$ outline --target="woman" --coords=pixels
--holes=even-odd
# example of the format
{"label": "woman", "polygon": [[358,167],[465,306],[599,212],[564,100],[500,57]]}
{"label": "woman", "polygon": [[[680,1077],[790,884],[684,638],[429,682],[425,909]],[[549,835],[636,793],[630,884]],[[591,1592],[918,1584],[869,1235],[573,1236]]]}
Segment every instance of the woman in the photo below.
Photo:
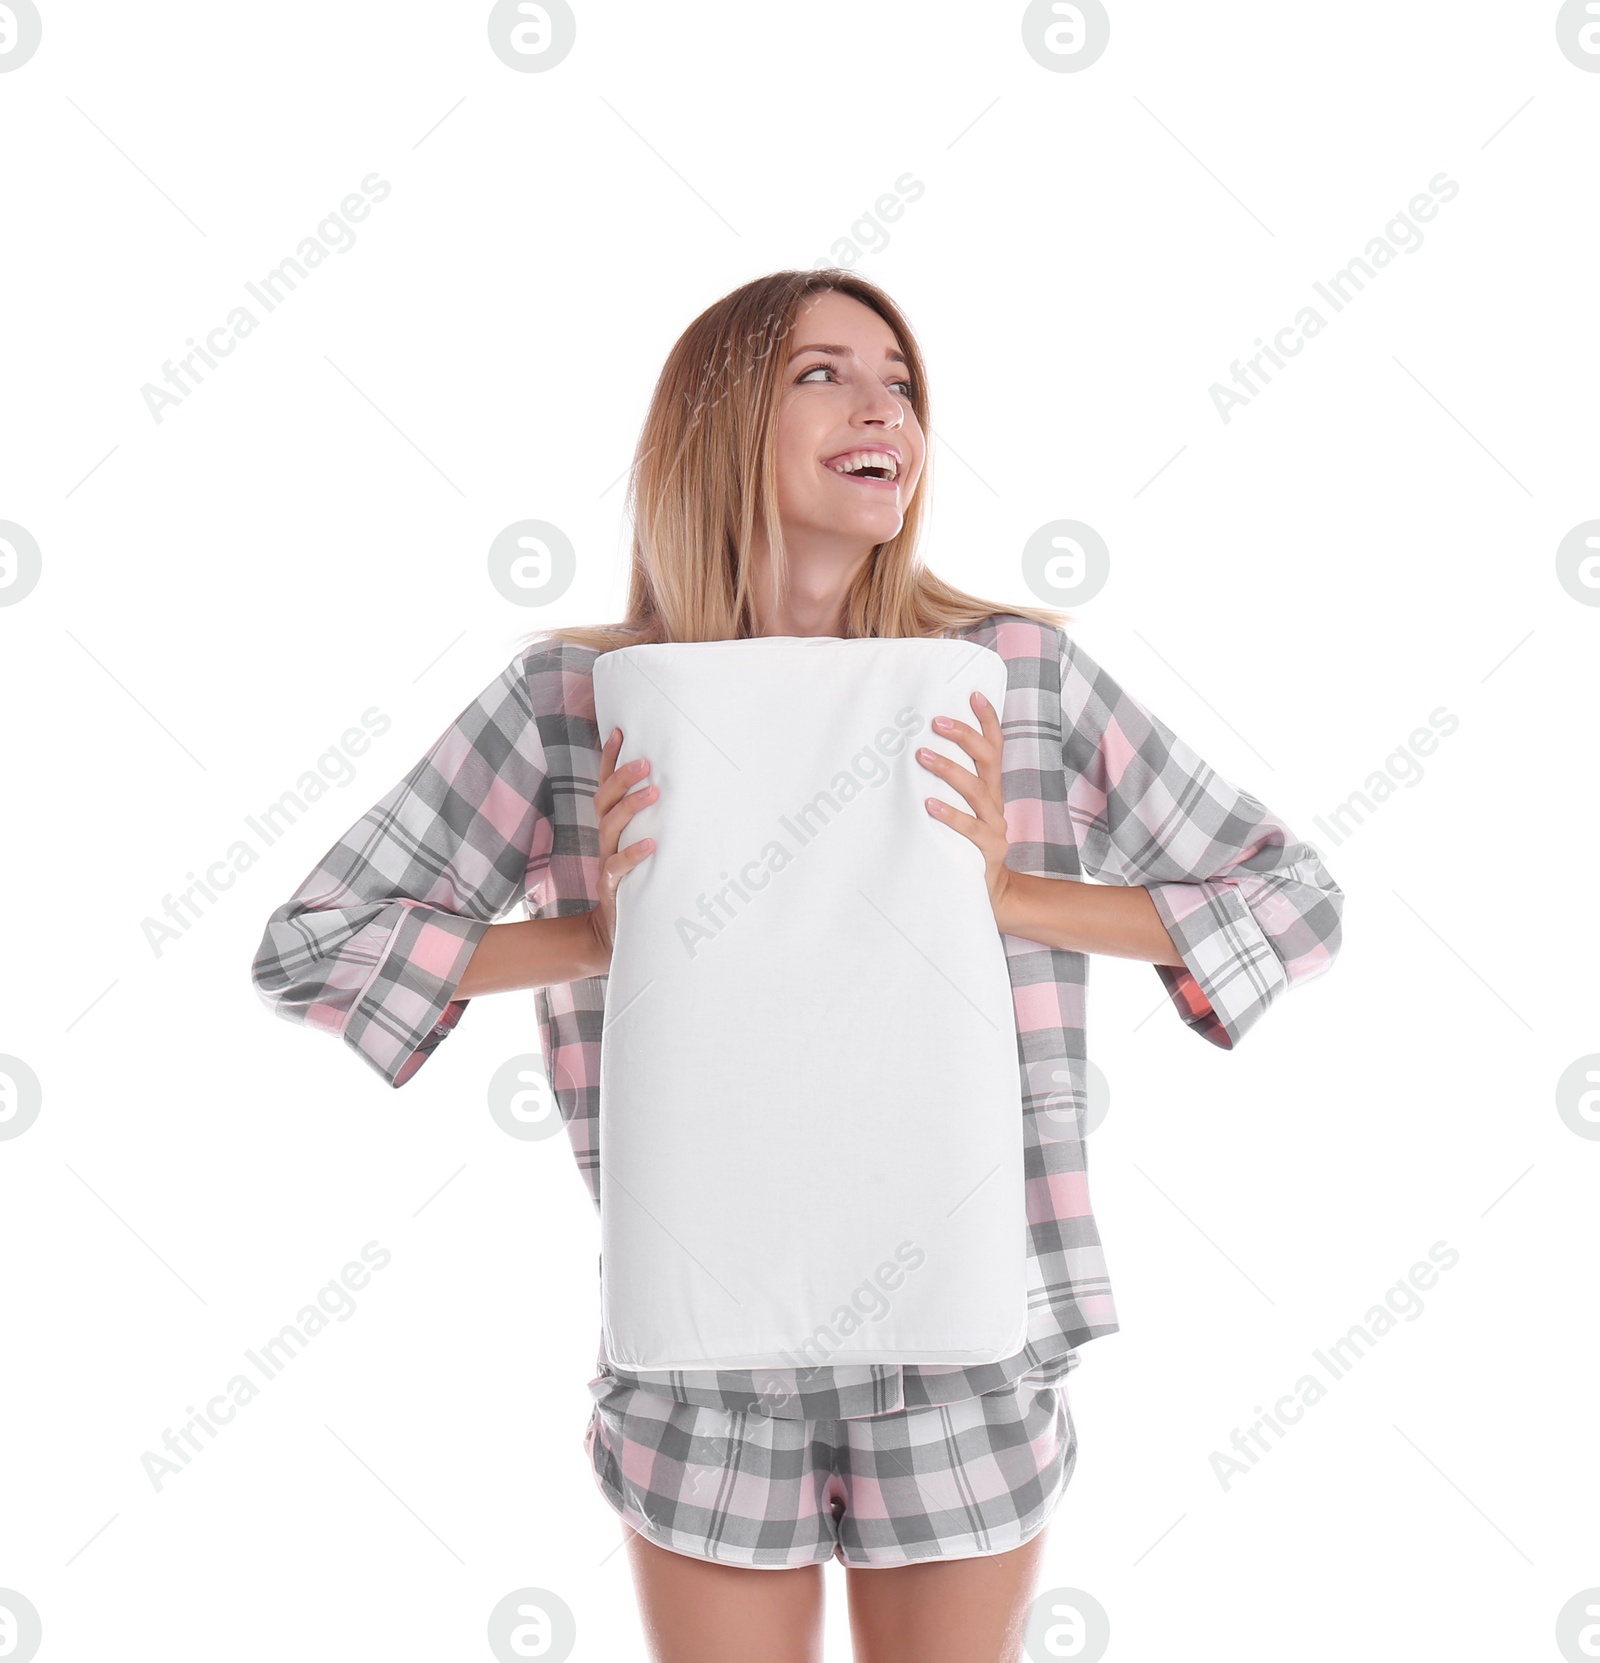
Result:
{"label": "woman", "polygon": [[[586,1445],[599,1489],[623,1518],[646,1626],[658,1661],[808,1663],[820,1656],[823,1561],[841,1558],[860,1662],[1017,1659],[1047,1524],[1077,1458],[1064,1384],[1082,1343],[1119,1327],[1086,1186],[1083,989],[1090,952],[1150,961],[1184,1023],[1230,1049],[1280,995],[1328,969],[1339,945],[1342,894],[1312,850],[1258,800],[1223,780],[1074,643],[1051,609],[988,603],[944,584],[916,562],[929,412],[923,364],[909,325],[886,295],[853,273],[780,272],[734,290],[696,319],[668,355],[637,450],[630,492],[635,535],[627,619],[610,629],[556,629],[528,644],[398,785],[335,845],[268,923],[252,974],[278,1014],[337,1034],[393,1087],[406,1083],[480,994],[534,987],[549,1082],[597,1208],[598,1047],[619,887],[654,847],[647,838],[617,852],[624,827],[655,796],[647,757],[616,767],[625,735],[595,731],[591,669],[598,653],[624,645],[773,636],[956,636],[995,649],[1009,666],[1004,712],[982,701],[941,718],[971,767],[921,752],[917,760],[956,789],[970,813],[929,798],[928,813],[979,847],[1013,985],[1023,1086],[1030,1265],[1030,1340],[1013,1359],[975,1366],[626,1373],[599,1355]],[[522,896],[526,920],[493,921]]]}

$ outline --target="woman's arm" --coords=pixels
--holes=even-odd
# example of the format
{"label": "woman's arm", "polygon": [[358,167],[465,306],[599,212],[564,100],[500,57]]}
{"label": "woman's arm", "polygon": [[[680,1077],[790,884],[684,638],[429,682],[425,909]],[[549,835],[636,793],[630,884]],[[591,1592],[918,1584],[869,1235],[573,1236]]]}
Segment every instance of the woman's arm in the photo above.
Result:
{"label": "woman's arm", "polygon": [[456,997],[463,1000],[479,992],[499,992],[608,975],[614,938],[618,889],[622,878],[653,852],[654,839],[641,838],[619,853],[619,838],[635,814],[658,796],[654,784],[632,790],[649,770],[648,759],[636,758],[619,770],[615,766],[624,735],[616,727],[600,751],[599,781],[593,800],[599,839],[597,870],[598,904],[578,915],[493,925],[486,931],[456,989]]}
{"label": "woman's arm", "polygon": [[[1084,873],[1095,882],[1017,872],[1009,866],[1001,719],[979,692],[970,700],[982,731],[939,714],[932,727],[965,749],[976,765],[966,769],[924,747],[917,760],[964,795],[975,812],[968,816],[936,797],[925,800],[929,812],[981,848],[995,920],[1002,933],[1069,950],[1107,953],[1151,962],[1183,1020],[1212,1043],[1231,1050],[1281,993],[1328,970],[1341,942],[1343,895],[1316,853],[1258,799],[1225,780],[1059,628],[1040,631],[1041,653],[1059,654],[1061,756],[1068,822]],[[1040,807],[1036,775],[1028,774],[1018,806],[1031,819]],[[1056,728],[1055,711],[1048,708],[1028,712],[1030,728]]]}
{"label": "woman's arm", "polygon": [[[537,712],[561,709],[564,669],[561,646],[541,643],[520,655],[459,714],[410,772],[338,839],[267,923],[251,969],[256,992],[279,1016],[337,1037],[394,1088],[404,1084],[456,1025],[468,1004],[461,986],[491,931],[495,937],[476,973],[476,991],[569,979],[591,963],[579,933],[582,916],[496,925],[493,921],[524,893],[554,851],[554,806]],[[512,969],[519,954],[530,956],[526,975]]]}
{"label": "woman's arm", "polygon": [[454,991],[454,997],[464,1001],[476,995],[560,984],[605,974],[609,967],[609,953],[603,948],[593,928],[594,910],[574,915],[491,924],[484,933]]}
{"label": "woman's arm", "polygon": [[1340,946],[1344,895],[1315,850],[1255,796],[1231,784],[1099,665],[1063,628],[1059,630],[1063,753],[1070,822],[1086,875],[1116,888],[1104,893],[1069,880],[1041,879],[1062,892],[1032,903],[1034,913],[1082,936],[1153,942],[1146,911],[1153,908],[1178,957],[1146,953],[1183,1020],[1212,1043],[1230,1050],[1284,993],[1327,972]]}
{"label": "woman's arm", "polygon": [[1003,896],[995,911],[1000,932],[1059,948],[1131,958],[1174,967],[1184,963],[1148,891],[1143,886],[1115,887],[1021,873],[1008,869]]}

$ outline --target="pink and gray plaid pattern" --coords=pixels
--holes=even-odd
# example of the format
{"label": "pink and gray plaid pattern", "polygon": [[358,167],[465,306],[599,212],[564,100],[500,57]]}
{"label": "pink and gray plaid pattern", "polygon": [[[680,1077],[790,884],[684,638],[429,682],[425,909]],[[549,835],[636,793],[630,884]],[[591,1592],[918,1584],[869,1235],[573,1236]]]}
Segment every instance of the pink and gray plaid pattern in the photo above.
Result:
{"label": "pink and gray plaid pattern", "polygon": [[1077,1439],[1064,1373],[1050,1380],[1029,1373],[987,1394],[870,1417],[806,1422],[688,1404],[602,1376],[589,1383],[595,1401],[583,1443],[598,1489],[626,1524],[669,1551],[748,1568],[783,1569],[835,1559],[854,1567],[888,1568],[931,1560],[989,1556],[1013,1550],[1039,1533],[1049,1522],[1076,1469]]}
{"label": "pink and gray plaid pattern", "polygon": [[[258,993],[281,1016],[339,1037],[392,1087],[404,1085],[457,1023],[468,1005],[452,993],[484,931],[520,897],[530,918],[586,912],[595,902],[599,835],[593,809],[602,740],[595,727],[590,648],[547,640],[527,648],[451,724],[414,768],[337,841],[268,921],[251,970]],[[1343,894],[1313,850],[1258,799],[1228,783],[1060,629],[999,613],[955,634],[996,650],[1007,662],[1003,774],[1012,868],[1044,876],[1146,885],[1185,965],[1153,967],[1182,1021],[1216,1046],[1233,1049],[1283,993],[1327,971],[1340,945]],[[799,1419],[840,1419],[963,1400],[999,1387],[1120,1327],[1086,1182],[1085,955],[1007,935],[1022,1080],[1030,1258],[1029,1343],[1008,1360],[971,1366],[859,1365],[789,1369],[624,1372],[597,1355],[601,1374],[693,1404]],[[581,1172],[599,1210],[598,1063],[606,977],[534,990],[544,1063]],[[971,719],[959,694],[946,714]]]}

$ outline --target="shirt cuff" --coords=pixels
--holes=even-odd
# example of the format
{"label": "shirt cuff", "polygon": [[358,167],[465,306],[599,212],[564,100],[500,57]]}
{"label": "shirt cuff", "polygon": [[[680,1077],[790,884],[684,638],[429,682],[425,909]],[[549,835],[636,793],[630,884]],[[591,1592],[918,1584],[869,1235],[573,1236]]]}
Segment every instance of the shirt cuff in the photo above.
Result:
{"label": "shirt cuff", "polygon": [[413,902],[399,902],[402,910],[383,956],[347,1016],[340,1036],[393,1088],[405,1084],[457,1023],[470,1001],[452,995],[490,921],[471,919]]}
{"label": "shirt cuff", "polygon": [[1184,1022],[1213,1044],[1231,1050],[1289,983],[1282,962],[1235,884],[1222,879],[1197,882],[1172,882],[1147,885],[1151,899],[1183,962],[1182,967],[1157,964],[1155,969]]}

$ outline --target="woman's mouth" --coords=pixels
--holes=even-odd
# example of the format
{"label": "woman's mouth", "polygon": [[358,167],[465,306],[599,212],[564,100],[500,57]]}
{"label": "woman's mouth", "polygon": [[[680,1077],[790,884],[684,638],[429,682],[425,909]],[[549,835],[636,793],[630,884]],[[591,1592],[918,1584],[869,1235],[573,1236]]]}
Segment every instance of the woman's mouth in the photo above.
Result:
{"label": "woman's mouth", "polygon": [[842,479],[880,490],[897,491],[900,467],[898,458],[890,451],[861,450],[834,457],[822,465]]}

